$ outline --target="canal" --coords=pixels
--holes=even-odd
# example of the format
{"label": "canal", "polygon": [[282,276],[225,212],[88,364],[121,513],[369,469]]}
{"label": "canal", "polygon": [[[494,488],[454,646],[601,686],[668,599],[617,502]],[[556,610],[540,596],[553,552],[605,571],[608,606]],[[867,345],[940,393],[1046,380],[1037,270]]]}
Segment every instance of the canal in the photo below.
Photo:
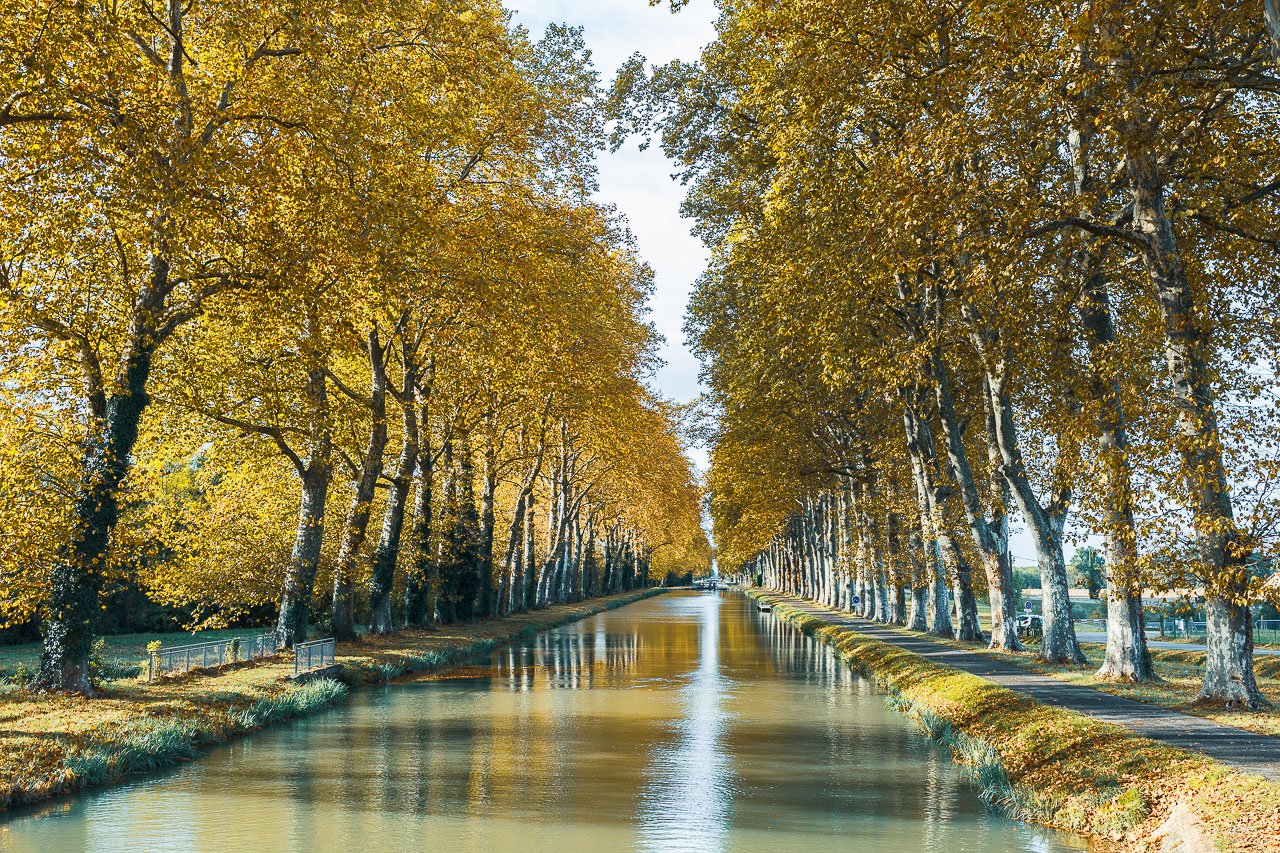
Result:
{"label": "canal", "polygon": [[904,718],[884,708],[884,693],[838,664],[832,652],[736,593],[676,592],[610,611],[492,654],[491,659],[422,679],[358,692],[332,711],[238,741],[178,769],[6,818],[0,825],[0,851],[269,851],[273,853],[376,850],[521,851],[948,851],[1058,851],[1086,849],[1083,840],[1001,818],[981,803],[961,769]]}

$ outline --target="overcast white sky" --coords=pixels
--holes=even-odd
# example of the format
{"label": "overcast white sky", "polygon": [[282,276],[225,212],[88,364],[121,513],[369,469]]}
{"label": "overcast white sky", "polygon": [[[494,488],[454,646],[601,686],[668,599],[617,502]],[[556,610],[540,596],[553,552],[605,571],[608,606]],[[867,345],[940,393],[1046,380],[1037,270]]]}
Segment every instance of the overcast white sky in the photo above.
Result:
{"label": "overcast white sky", "polygon": [[[692,285],[704,267],[706,254],[700,242],[689,233],[691,223],[678,215],[684,192],[680,184],[670,178],[672,167],[655,145],[642,153],[632,141],[622,151],[600,156],[600,200],[617,206],[627,216],[643,257],[656,271],[652,319],[667,342],[661,354],[667,365],[656,376],[657,387],[666,396],[685,403],[698,395],[698,363],[684,345],[683,316]],[[673,15],[666,6],[650,7],[645,0],[508,0],[506,5],[516,12],[516,18],[537,38],[551,22],[581,26],[604,85],[611,82],[618,67],[636,51],[652,62],[664,63],[673,59],[697,60],[702,46],[714,38],[715,7],[712,0],[694,0],[685,10]],[[705,467],[705,457],[694,460]]]}

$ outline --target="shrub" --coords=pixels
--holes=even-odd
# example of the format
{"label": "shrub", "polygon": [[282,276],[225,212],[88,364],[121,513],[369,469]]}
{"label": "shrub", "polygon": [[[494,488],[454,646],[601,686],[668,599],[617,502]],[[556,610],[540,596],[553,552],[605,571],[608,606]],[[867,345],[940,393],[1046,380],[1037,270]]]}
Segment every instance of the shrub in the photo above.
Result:
{"label": "shrub", "polygon": [[25,688],[34,680],[36,672],[24,661],[18,661],[13,667],[6,672],[0,673],[0,679],[9,684]]}

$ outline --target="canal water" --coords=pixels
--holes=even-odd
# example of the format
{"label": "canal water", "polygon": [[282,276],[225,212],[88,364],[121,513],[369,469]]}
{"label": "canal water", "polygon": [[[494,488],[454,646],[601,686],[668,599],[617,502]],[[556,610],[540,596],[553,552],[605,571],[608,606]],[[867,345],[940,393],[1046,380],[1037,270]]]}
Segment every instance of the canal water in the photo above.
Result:
{"label": "canal water", "polygon": [[610,611],[492,654],[492,659],[425,679],[359,691],[341,708],[238,741],[174,770],[0,821],[0,851],[79,851],[268,851],[274,853],[341,851],[833,851],[1058,851],[1086,849],[1083,840],[1001,818],[980,802],[962,770],[900,715],[884,709],[884,693],[838,664],[832,652],[734,592],[676,592]]}

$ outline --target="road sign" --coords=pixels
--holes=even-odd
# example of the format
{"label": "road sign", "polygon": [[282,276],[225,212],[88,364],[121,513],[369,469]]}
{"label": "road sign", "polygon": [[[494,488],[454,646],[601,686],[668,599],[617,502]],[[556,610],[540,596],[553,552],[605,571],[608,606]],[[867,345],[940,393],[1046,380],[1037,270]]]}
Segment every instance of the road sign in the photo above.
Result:
{"label": "road sign", "polygon": [[1024,603],[1024,609],[1028,612],[1032,610],[1032,602],[1028,601]]}
{"label": "road sign", "polygon": [[861,601],[860,596],[855,595],[852,599],[852,603],[856,605],[856,604],[860,604]]}

